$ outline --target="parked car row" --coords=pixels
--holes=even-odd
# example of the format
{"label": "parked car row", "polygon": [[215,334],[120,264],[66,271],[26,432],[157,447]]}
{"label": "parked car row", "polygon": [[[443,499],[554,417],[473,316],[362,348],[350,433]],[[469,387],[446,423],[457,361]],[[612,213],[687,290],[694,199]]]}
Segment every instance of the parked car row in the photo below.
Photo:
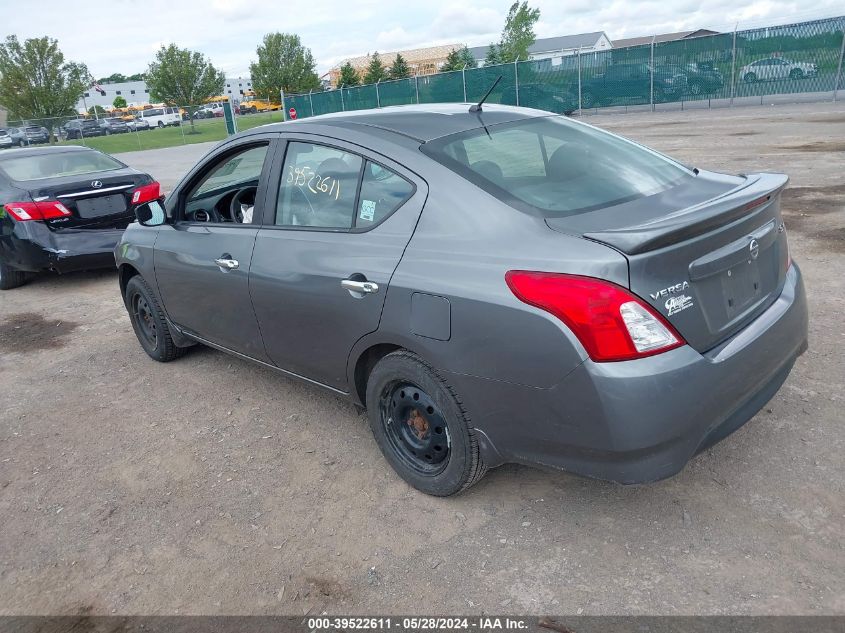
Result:
{"label": "parked car row", "polygon": [[[610,65],[602,72],[583,78],[581,84],[581,106],[587,108],[608,105],[617,100],[631,98],[647,101],[661,102],[681,100],[686,96],[698,97],[719,93],[726,85],[724,74],[711,62],[691,62],[683,65],[675,64],[655,65],[652,79],[651,65],[644,63],[621,63]],[[753,62],[739,69],[737,79],[749,84],[760,81],[797,80],[818,76],[817,64],[806,62],[797,62],[777,57],[770,57]],[[559,89],[553,83],[520,84],[520,103],[560,113],[564,113],[577,108],[578,96],[574,88]]]}
{"label": "parked car row", "polygon": [[48,130],[42,126],[33,125],[29,126],[0,128],[0,147],[23,147],[29,145],[34,145],[48,143],[50,139]]}

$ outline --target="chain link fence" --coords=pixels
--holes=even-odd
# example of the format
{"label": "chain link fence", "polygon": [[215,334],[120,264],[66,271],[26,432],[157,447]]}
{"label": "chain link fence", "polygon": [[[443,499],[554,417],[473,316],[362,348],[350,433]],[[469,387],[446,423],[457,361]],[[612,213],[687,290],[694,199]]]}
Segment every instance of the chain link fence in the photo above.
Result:
{"label": "chain link fence", "polygon": [[333,112],[420,103],[471,102],[479,100],[498,77],[502,79],[488,98],[489,102],[530,107],[561,113],[616,106],[637,106],[707,101],[758,98],[777,94],[827,93],[835,100],[843,86],[842,63],[845,46],[845,20],[845,16],[794,24],[737,31],[683,40],[642,45],[597,52],[583,52],[560,57],[463,70],[320,92],[284,96],[284,110],[295,109],[298,119]]}

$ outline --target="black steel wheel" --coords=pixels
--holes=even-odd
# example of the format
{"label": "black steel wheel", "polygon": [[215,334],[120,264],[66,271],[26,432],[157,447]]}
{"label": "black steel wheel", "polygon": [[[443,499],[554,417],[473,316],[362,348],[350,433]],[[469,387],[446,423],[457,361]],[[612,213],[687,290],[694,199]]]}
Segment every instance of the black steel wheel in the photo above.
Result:
{"label": "black steel wheel", "polygon": [[408,483],[423,492],[437,496],[448,496],[461,492],[481,479],[486,471],[472,424],[455,391],[434,369],[413,353],[405,350],[398,350],[383,357],[372,370],[367,381],[366,402],[371,430],[384,456],[396,472]]}
{"label": "black steel wheel", "polygon": [[138,330],[146,345],[155,348],[158,342],[155,319],[148,302],[144,295],[140,293],[135,293],[132,297],[132,302],[130,307],[133,319],[137,322],[139,326]]}
{"label": "black steel wheel", "polygon": [[168,324],[155,296],[142,278],[137,274],[128,281],[125,292],[125,302],[133,328],[140,344],[146,353],[152,358],[160,362],[168,362],[184,354],[184,348],[177,347],[172,338]]}
{"label": "black steel wheel", "polygon": [[394,451],[405,463],[408,467],[423,475],[432,475],[442,471],[448,462],[451,441],[449,435],[448,423],[431,396],[415,384],[397,381],[386,385],[382,392],[379,404],[380,409],[379,416],[387,437]]}

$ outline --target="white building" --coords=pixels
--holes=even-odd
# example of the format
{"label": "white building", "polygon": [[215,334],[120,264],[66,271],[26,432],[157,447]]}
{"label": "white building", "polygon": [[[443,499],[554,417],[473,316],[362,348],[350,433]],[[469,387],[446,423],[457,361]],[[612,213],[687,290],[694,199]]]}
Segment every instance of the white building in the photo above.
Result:
{"label": "white building", "polygon": [[[132,82],[109,83],[99,84],[105,93],[105,96],[92,87],[86,90],[82,99],[78,102],[76,107],[79,112],[97,105],[106,108],[112,107],[114,99],[119,96],[123,97],[129,106],[141,106],[152,102],[147,85],[144,81],[130,81]],[[252,89],[251,79],[240,77],[226,77],[222,95],[230,95],[235,102],[242,100],[244,92]]]}
{"label": "white building", "polygon": [[[528,50],[530,60],[551,59],[553,65],[560,62],[562,57],[579,53],[596,52],[613,49],[613,45],[604,31],[536,39]],[[480,66],[484,62],[489,46],[478,46],[469,49]]]}

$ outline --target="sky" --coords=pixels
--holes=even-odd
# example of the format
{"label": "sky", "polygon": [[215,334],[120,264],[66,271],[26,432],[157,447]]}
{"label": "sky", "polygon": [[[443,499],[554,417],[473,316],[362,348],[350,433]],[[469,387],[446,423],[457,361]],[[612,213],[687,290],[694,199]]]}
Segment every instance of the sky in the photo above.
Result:
{"label": "sky", "polygon": [[[77,0],[70,11],[67,0],[34,0],[24,3],[0,0],[0,36],[15,34],[21,39],[46,35],[57,39],[66,59],[85,63],[95,78],[118,72],[128,75],[144,71],[159,47],[171,43],[205,53],[228,76],[248,76],[250,62],[255,60],[255,50],[266,32],[278,31],[298,34],[314,55],[320,75],[347,58],[363,54],[440,44],[459,43],[477,47],[498,40],[511,0],[478,1],[474,0],[313,0],[299,4],[286,0],[117,0],[99,1]],[[728,31],[738,22],[741,29],[836,16],[845,12],[841,0],[816,0],[812,3],[783,0],[602,0],[529,0],[530,6],[540,8],[541,15],[535,31],[538,38],[603,30],[612,39],[700,28]]]}

